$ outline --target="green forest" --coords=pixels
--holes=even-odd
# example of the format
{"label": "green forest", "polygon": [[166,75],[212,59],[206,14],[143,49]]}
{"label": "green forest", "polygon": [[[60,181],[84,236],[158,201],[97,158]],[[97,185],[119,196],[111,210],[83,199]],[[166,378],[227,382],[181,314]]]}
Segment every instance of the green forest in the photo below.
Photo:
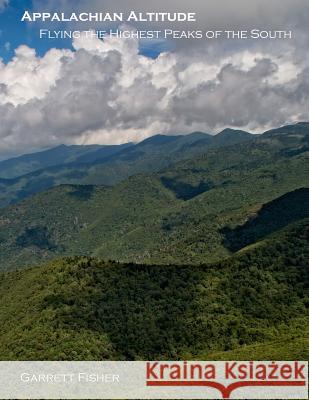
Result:
{"label": "green forest", "polygon": [[256,357],[287,359],[307,359],[309,346],[308,292],[308,241],[309,237],[308,220],[304,220],[284,230],[277,236],[220,263],[196,266],[152,265],[119,264],[112,261],[105,262],[92,258],[79,257],[62,259],[40,267],[2,274],[0,288],[2,302],[0,308],[0,352],[3,360],[19,359],[78,360],[210,359]]}
{"label": "green forest", "polygon": [[[57,148],[47,157],[35,155],[15,159],[3,165],[0,218],[0,360],[87,360],[206,359],[210,360],[247,359],[307,360],[309,345],[308,285],[309,249],[309,203],[308,124],[298,124],[256,135],[240,131],[226,130],[214,137],[202,133],[171,137],[157,136],[138,144],[109,148],[105,146]],[[53,164],[53,158],[60,150],[59,165]],[[105,179],[111,171],[114,182]]]}

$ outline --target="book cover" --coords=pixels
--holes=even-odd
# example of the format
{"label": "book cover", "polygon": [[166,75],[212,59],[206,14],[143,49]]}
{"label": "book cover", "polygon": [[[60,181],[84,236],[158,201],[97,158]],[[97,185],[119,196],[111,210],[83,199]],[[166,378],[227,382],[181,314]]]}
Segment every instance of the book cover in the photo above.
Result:
{"label": "book cover", "polygon": [[276,399],[308,397],[308,320],[309,116],[309,0],[171,0],[167,1],[117,0],[0,0],[0,399],[154,399],[253,398]]}

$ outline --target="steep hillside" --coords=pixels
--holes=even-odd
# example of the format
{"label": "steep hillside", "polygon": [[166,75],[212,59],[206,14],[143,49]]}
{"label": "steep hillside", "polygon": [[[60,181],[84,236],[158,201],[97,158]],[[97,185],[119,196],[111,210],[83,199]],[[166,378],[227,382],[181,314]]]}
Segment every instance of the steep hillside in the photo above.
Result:
{"label": "steep hillside", "polygon": [[[307,152],[286,155],[286,151],[303,145],[305,136],[290,137],[288,146],[285,136],[271,137],[208,151],[205,155],[176,164],[159,173],[150,175],[136,175],[111,188],[90,186],[62,186],[32,197],[23,202],[0,211],[0,269],[10,269],[31,264],[63,255],[92,255],[122,261],[156,263],[196,264],[217,261],[251,242],[246,239],[240,246],[233,247],[227,240],[227,232],[235,232],[257,213],[263,214],[262,223],[252,241],[258,240],[289,223],[307,217],[308,209],[300,207],[297,215],[279,206],[275,214],[263,213],[271,206],[267,204],[294,190],[309,187],[309,166]],[[299,205],[308,197],[306,189],[287,196],[297,196]],[[270,224],[272,229],[265,227]]]}
{"label": "steep hillside", "polygon": [[[0,360],[42,360],[161,359],[214,358],[222,358],[222,351],[229,351],[233,358],[248,358],[248,351],[253,348],[260,359],[270,359],[274,355],[279,359],[308,358],[308,306],[308,293],[304,290],[308,284],[308,220],[293,225],[281,232],[279,236],[243,253],[218,264],[195,267],[190,266],[126,265],[86,258],[63,259],[41,267],[0,275]],[[285,348],[278,345],[289,338],[296,339]]]}
{"label": "steep hillside", "polygon": [[0,212],[0,260],[1,269],[14,268],[62,255],[86,254],[91,255],[95,249],[105,241],[117,236],[134,226],[146,226],[146,222],[160,217],[161,213],[174,201],[172,194],[160,186],[159,182],[151,178],[143,177],[141,186],[141,180],[134,180],[121,185],[115,190],[106,187],[84,186],[62,186],[43,193],[18,205],[11,207]]}
{"label": "steep hillside", "polygon": [[251,217],[242,225],[238,226],[233,229],[227,228],[222,229],[222,233],[224,234],[226,247],[227,247],[233,251],[236,251],[246,246],[255,242],[295,221],[305,218],[309,218],[309,189],[302,188],[286,194],[264,205],[257,213],[257,214]]}

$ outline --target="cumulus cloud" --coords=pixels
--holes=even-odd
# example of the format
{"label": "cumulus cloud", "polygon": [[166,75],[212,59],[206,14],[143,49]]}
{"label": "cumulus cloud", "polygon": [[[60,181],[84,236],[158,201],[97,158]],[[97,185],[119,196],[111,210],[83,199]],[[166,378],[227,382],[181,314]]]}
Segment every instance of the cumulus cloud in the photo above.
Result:
{"label": "cumulus cloud", "polygon": [[302,64],[293,62],[288,54],[278,56],[266,53],[241,50],[215,61],[202,54],[189,59],[182,52],[162,53],[156,60],[139,55],[138,41],[111,38],[104,40],[81,38],[74,41],[75,51],[51,49],[44,57],[38,57],[33,49],[23,46],[18,48],[12,61],[6,65],[0,63],[0,154],[16,153],[63,143],[118,143],[141,140],[155,133],[187,133],[194,130],[217,131],[226,126],[239,127],[252,130],[261,130],[290,121],[309,119],[308,103],[309,97],[309,62],[304,59]]}
{"label": "cumulus cloud", "polygon": [[215,61],[202,54],[188,59],[182,52],[162,53],[156,60],[139,55],[138,41],[111,38],[104,40],[82,38],[74,40],[75,51],[51,49],[43,58],[36,56],[35,51],[25,46],[19,47],[12,61],[6,65],[0,63],[0,155],[64,143],[119,143],[132,140],[137,141],[156,133],[187,133],[194,130],[217,131],[226,126],[240,127],[252,130],[261,130],[291,121],[308,119],[309,81],[309,69],[305,59],[302,64],[292,61],[289,54],[277,56],[261,52],[239,51]]}
{"label": "cumulus cloud", "polygon": [[[294,29],[294,40],[196,41],[177,41],[173,50],[162,53],[154,60],[139,54],[138,40],[109,38],[104,41],[82,37],[73,41],[74,51],[68,50],[51,49],[42,57],[38,57],[33,49],[21,45],[15,52],[15,56],[8,64],[0,63],[0,156],[28,151],[64,143],[102,143],[107,144],[141,140],[156,133],[186,133],[196,130],[215,132],[227,126],[259,131],[289,122],[309,119],[309,57],[307,53],[309,0],[286,0],[283,5],[281,0],[232,0],[219,0],[213,1],[195,0],[187,2],[157,0],[151,11],[197,11],[198,22],[203,29],[230,28],[240,29],[250,27],[284,29]],[[147,3],[139,0],[129,0],[124,3],[119,0],[75,0],[74,11],[123,11],[133,9],[147,12]],[[44,2],[45,9],[72,12],[72,0],[53,0]],[[43,2],[33,0],[34,9],[39,9]]]}
{"label": "cumulus cloud", "polygon": [[55,80],[59,75],[62,60],[66,57],[72,57],[72,53],[68,51],[52,49],[42,58],[36,57],[35,50],[23,45],[15,50],[15,56],[10,63],[6,65],[3,63],[0,64],[0,83],[4,85],[5,91],[0,92],[0,105],[9,102],[15,105],[23,104],[34,98],[41,99],[55,82]]}

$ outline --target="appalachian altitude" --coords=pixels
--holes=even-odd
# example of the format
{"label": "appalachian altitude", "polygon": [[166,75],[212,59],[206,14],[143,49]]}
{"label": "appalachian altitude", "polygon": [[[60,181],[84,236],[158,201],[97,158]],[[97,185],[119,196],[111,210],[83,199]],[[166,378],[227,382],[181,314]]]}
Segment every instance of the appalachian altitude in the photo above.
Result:
{"label": "appalachian altitude", "polygon": [[22,22],[34,22],[38,21],[45,22],[125,22],[168,22],[196,22],[196,13],[166,12],[146,12],[146,13],[131,11],[125,16],[123,12],[117,13],[101,12],[87,13],[89,12],[74,13],[67,14],[63,12],[60,13],[56,12],[52,13],[48,12],[33,12],[25,11],[21,19]]}

